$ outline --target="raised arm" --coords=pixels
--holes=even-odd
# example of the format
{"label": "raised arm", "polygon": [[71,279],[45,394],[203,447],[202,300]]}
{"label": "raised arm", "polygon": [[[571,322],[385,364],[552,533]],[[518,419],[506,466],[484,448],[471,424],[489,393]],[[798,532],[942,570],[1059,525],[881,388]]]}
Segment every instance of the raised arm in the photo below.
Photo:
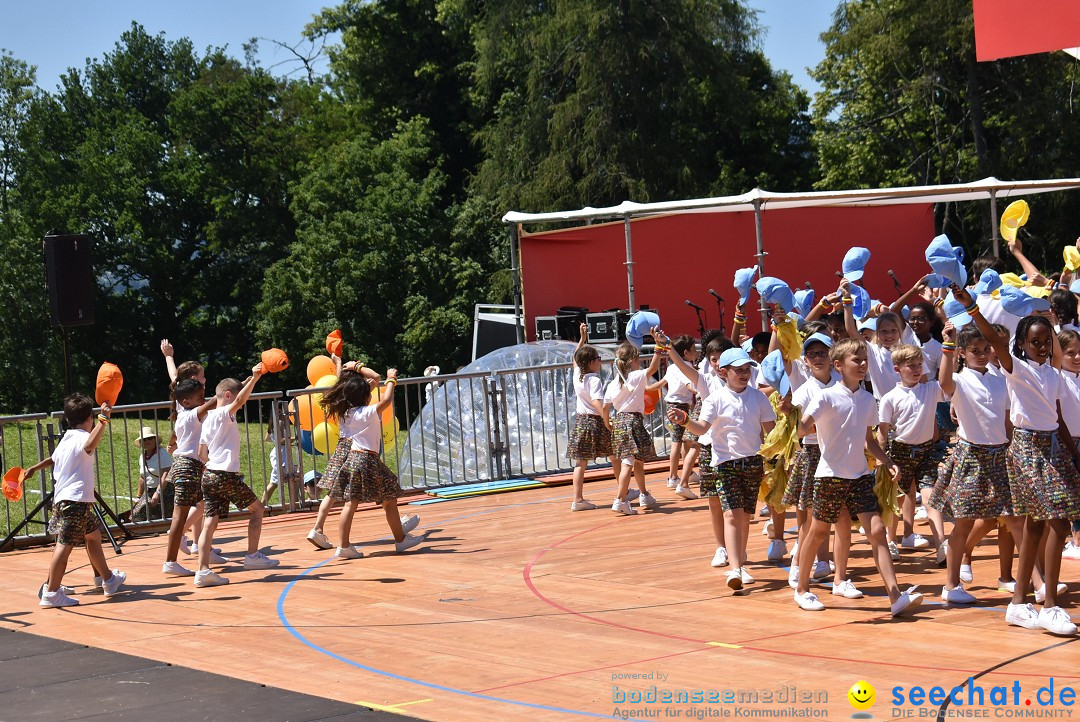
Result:
{"label": "raised arm", "polygon": [[217,400],[216,396],[213,396],[197,408],[197,417],[200,422],[204,421],[209,411],[217,407]]}
{"label": "raised arm", "polygon": [[101,410],[94,426],[91,431],[89,436],[84,444],[84,451],[88,454],[92,454],[99,444],[104,433],[105,428],[109,422],[112,411],[111,405],[106,402],[101,405]]}
{"label": "raised arm", "polygon": [[587,323],[582,322],[579,327],[579,340],[576,347],[575,351],[579,350],[587,343],[588,335],[588,327]]}
{"label": "raised arm", "polygon": [[[1003,370],[1007,373],[1011,373],[1013,369],[1013,359],[1008,344],[1008,338],[1001,336],[983,316],[977,307],[970,314],[980,331],[994,349]],[[954,298],[967,308],[971,307],[974,302],[967,290],[954,285],[952,289]]]}
{"label": "raised arm", "polygon": [[1009,251],[1020,264],[1030,283],[1034,285],[1045,285],[1047,280],[1036,267],[1023,253],[1022,243],[1018,237],[1015,241],[1009,242],[1007,246]]}
{"label": "raised arm", "polygon": [[161,352],[164,356],[170,380],[170,383],[175,382],[177,377],[177,369],[174,357],[174,350],[168,339],[162,339],[160,345]]}
{"label": "raised arm", "polygon": [[925,276],[918,280],[914,286],[910,290],[905,293],[896,301],[889,306],[889,311],[895,313],[903,319],[902,310],[904,306],[908,304],[911,299],[916,296],[921,296],[922,292],[927,286]]}
{"label": "raised arm", "polygon": [[[951,322],[947,322],[941,332],[944,340],[942,357],[939,367],[938,378],[939,384],[946,395],[950,396],[955,392],[956,384],[954,379],[955,355],[955,346],[957,335],[956,329]],[[951,343],[953,350],[948,350]]]}
{"label": "raised arm", "polygon": [[698,371],[694,366],[690,364],[677,352],[673,348],[669,346],[666,351],[669,359],[695,387],[698,383]]}
{"label": "raised arm", "polygon": [[249,398],[256,383],[263,373],[263,366],[261,362],[253,367],[251,377],[248,378],[229,408],[229,414],[235,414],[242,408]]}
{"label": "raised arm", "polygon": [[842,288],[843,294],[842,299],[845,327],[850,338],[857,339],[861,338],[853,313],[853,301],[850,292],[849,282],[845,280],[842,284]]}
{"label": "raised arm", "polygon": [[807,315],[805,320],[808,322],[816,320],[832,312],[836,304],[840,303],[840,295],[833,293],[822,298],[819,303],[815,305]]}
{"label": "raised arm", "polygon": [[397,369],[391,368],[387,370],[387,386],[376,405],[376,411],[380,413],[393,403],[393,392],[396,388],[397,380]]}

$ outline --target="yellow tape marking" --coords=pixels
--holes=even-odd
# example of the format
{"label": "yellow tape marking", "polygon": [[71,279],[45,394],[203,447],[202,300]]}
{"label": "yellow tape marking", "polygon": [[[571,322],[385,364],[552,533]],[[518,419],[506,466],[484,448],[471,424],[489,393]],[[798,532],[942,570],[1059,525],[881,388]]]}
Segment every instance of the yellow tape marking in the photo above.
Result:
{"label": "yellow tape marking", "polygon": [[392,705],[382,705],[375,703],[361,700],[354,703],[363,706],[380,711],[393,712],[398,711],[398,708],[411,705],[434,701],[432,697],[425,699],[421,699],[399,703]]}
{"label": "yellow tape marking", "polygon": [[727,643],[717,642],[708,642],[707,645],[731,649],[741,649],[742,647],[741,645],[729,644]]}

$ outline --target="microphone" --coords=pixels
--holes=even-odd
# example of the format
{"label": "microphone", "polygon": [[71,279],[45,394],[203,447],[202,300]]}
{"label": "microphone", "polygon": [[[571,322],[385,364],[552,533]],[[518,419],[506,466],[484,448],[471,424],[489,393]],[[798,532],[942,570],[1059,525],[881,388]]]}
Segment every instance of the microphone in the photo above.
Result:
{"label": "microphone", "polygon": [[702,307],[688,299],[684,301],[686,305],[694,308],[698,311],[704,312],[704,309]]}
{"label": "microphone", "polygon": [[710,288],[709,290],[708,288],[708,293],[714,297],[717,301],[723,301],[723,299],[715,290]]}
{"label": "microphone", "polygon": [[899,283],[899,280],[893,270],[888,270],[888,274],[892,279],[895,283]]}

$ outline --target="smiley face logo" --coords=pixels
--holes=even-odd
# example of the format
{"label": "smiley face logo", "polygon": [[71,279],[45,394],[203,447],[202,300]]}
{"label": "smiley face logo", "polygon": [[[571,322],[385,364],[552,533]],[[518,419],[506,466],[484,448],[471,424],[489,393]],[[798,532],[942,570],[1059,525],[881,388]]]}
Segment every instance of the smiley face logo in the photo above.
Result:
{"label": "smiley face logo", "polygon": [[859,680],[848,690],[848,699],[853,708],[857,710],[866,710],[873,706],[876,700],[876,691],[874,687],[864,680]]}

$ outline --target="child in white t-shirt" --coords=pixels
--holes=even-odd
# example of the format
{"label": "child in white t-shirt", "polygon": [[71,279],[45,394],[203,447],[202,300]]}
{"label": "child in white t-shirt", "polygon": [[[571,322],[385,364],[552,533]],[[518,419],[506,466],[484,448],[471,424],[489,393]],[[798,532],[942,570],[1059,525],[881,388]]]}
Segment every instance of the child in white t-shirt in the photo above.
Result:
{"label": "child in white t-shirt", "polygon": [[575,352],[572,383],[575,393],[575,422],[570,435],[567,454],[575,464],[573,475],[574,500],[571,505],[571,511],[591,510],[598,507],[583,497],[584,474],[588,463],[597,458],[609,457],[613,459],[611,433],[604,420],[604,393],[600,377],[601,361],[599,353],[593,346],[586,344],[588,325],[581,323],[579,343]]}
{"label": "child in white t-shirt", "polygon": [[[698,398],[696,381],[689,378],[680,365],[675,364],[673,355],[672,362],[666,370],[664,377],[657,385],[667,388],[665,399],[667,407],[682,410],[694,418],[693,409]],[[696,499],[697,495],[681,482],[679,470],[680,462],[685,459],[694,442],[683,426],[673,424],[670,428],[672,443],[669,458],[669,475],[666,488],[673,489],[676,495],[689,500]],[[696,340],[686,334],[672,340],[672,346],[676,355],[692,368],[698,359]]]}
{"label": "child in white t-shirt", "polygon": [[263,371],[262,363],[253,367],[251,377],[243,384],[232,377],[219,382],[216,388],[217,407],[208,413],[201,432],[199,451],[205,465],[202,484],[206,520],[199,542],[199,570],[195,576],[195,587],[203,587],[227,584],[229,580],[219,575],[209,567],[213,536],[220,519],[227,518],[230,505],[249,510],[247,554],[243,561],[245,569],[264,569],[278,566],[279,561],[270,559],[261,552],[259,543],[265,507],[244,480],[240,470],[240,433],[236,415],[244,406]]}
{"label": "child in white t-shirt", "polygon": [[93,401],[83,394],[75,393],[64,399],[64,419],[67,429],[50,458],[44,460],[25,470],[23,479],[50,465],[54,482],[53,513],[48,530],[56,536],[56,544],[50,565],[48,582],[39,590],[39,606],[47,608],[74,606],[80,603],[69,596],[73,590],[61,585],[73,547],[85,544],[89,560],[96,576],[101,578],[105,596],[114,596],[126,579],[126,574],[119,570],[110,570],[102,548],[98,517],[94,514],[95,492],[95,451],[100,442],[112,410],[108,403],[103,403],[95,425],[93,418]]}
{"label": "child in white t-shirt", "polygon": [[[867,531],[876,565],[884,581],[891,603],[891,613],[895,616],[919,606],[923,597],[912,589],[900,593],[886,539],[879,505],[874,492],[875,476],[869,469],[864,451],[869,451],[896,480],[899,470],[873,437],[872,428],[877,420],[875,398],[861,386],[867,372],[867,352],[865,342],[852,338],[838,341],[829,352],[834,367],[841,375],[841,382],[821,390],[810,398],[801,415],[799,434],[805,436],[816,429],[821,453],[815,476],[812,520],[804,543],[800,544],[799,577],[794,599],[799,607],[808,611],[820,611],[825,607],[809,589],[813,561],[819,544],[827,536],[830,525],[837,523],[842,508],[847,508],[849,515],[856,516]],[[844,298],[845,308],[850,300]]]}
{"label": "child in white t-shirt", "polygon": [[726,576],[727,585],[735,591],[754,581],[746,569],[746,549],[750,521],[753,517],[763,473],[763,460],[758,454],[763,438],[775,424],[776,416],[767,397],[756,388],[749,388],[751,368],[757,365],[743,349],[733,348],[721,353],[716,362],[717,372],[726,383],[704,400],[698,421],[691,420],[685,411],[669,408],[669,419],[703,437],[708,436],[712,449],[712,461],[717,478],[709,481],[702,479],[702,494],[709,498],[709,508],[714,521],[722,515],[724,521],[728,555],[733,568]]}
{"label": "child in white t-shirt", "polygon": [[[913,531],[916,488],[932,488],[937,479],[937,460],[935,456],[935,440],[937,404],[945,399],[937,380],[921,382],[925,368],[923,353],[919,347],[911,344],[896,344],[891,351],[891,357],[901,382],[881,396],[879,410],[878,441],[901,470],[900,487],[906,496],[902,511],[904,535],[900,542],[901,547],[914,549],[929,546],[928,540]],[[941,515],[935,511],[928,509],[935,543],[939,551],[939,561],[945,561]]]}
{"label": "child in white t-shirt", "polygon": [[[615,394],[611,402],[616,413],[612,424],[613,452],[623,463],[620,473],[617,494],[612,504],[612,511],[626,515],[636,514],[627,497],[631,474],[640,490],[639,503],[641,507],[656,509],[660,507],[645,485],[644,462],[656,458],[653,441],[644,424],[644,396],[648,380],[659,368],[661,353],[654,353],[648,369],[641,369],[639,350],[629,342],[624,342],[615,350],[616,364]],[[656,339],[657,329],[652,329],[652,334]]]}

